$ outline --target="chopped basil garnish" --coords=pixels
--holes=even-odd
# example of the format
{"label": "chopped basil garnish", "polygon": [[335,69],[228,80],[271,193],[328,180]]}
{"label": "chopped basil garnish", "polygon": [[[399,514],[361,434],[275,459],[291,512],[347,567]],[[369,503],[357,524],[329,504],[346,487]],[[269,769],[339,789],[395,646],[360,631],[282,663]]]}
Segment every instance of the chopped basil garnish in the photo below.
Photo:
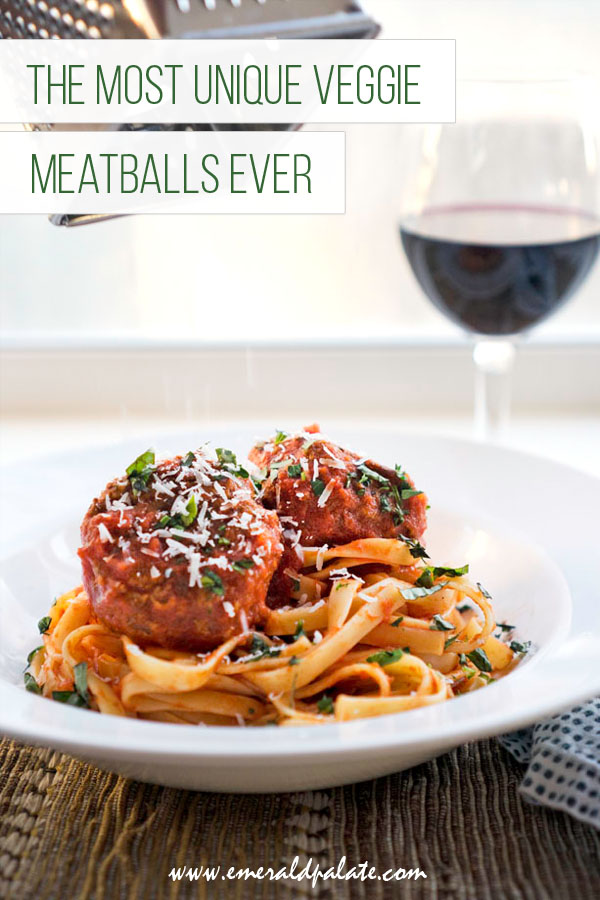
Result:
{"label": "chopped basil garnish", "polygon": [[322,698],[318,701],[317,706],[319,712],[326,714],[333,714],[334,710],[334,704],[332,698],[325,693]]}
{"label": "chopped basil garnish", "polygon": [[134,462],[127,467],[126,474],[130,477],[134,475],[140,475],[146,469],[155,465],[155,453],[153,449],[149,449],[135,459]]}
{"label": "chopped basil garnish", "polygon": [[254,567],[255,563],[252,559],[249,559],[241,559],[233,563],[232,566],[233,569],[238,572],[244,572],[244,571]]}
{"label": "chopped basil garnish", "polygon": [[502,631],[505,632],[510,632],[514,630],[516,626],[504,623],[496,623],[496,627]]}
{"label": "chopped basil garnish", "polygon": [[518,654],[524,654],[528,652],[531,646],[531,641],[521,642],[516,640],[512,640],[510,644],[510,649],[514,652]]}
{"label": "chopped basil garnish", "polygon": [[424,587],[414,586],[411,588],[401,588],[400,592],[405,600],[413,600],[429,596],[443,589],[447,585],[444,583],[440,583],[428,588]]}
{"label": "chopped basil garnish", "polygon": [[476,649],[466,654],[466,658],[476,666],[481,672],[492,672],[492,666],[488,657],[484,650],[480,648],[476,648]]}
{"label": "chopped basil garnish", "polygon": [[282,431],[278,431],[275,437],[274,441],[275,445],[278,445],[284,441],[288,436],[288,434]]}
{"label": "chopped basil garnish", "polygon": [[380,510],[383,512],[389,513],[393,511],[389,497],[385,494],[381,494],[379,500]]}
{"label": "chopped basil garnish", "polygon": [[74,666],[74,691],[53,691],[52,696],[54,700],[70,705],[85,708],[89,708],[89,696],[87,684],[87,674],[88,666],[85,661],[79,663]]}
{"label": "chopped basil garnish", "polygon": [[430,630],[447,631],[454,630],[454,626],[440,615],[437,614],[433,616],[432,624],[430,626]]}
{"label": "chopped basil garnish", "polygon": [[177,528],[182,529],[188,527],[193,524],[198,514],[196,496],[192,494],[185,508],[186,513],[178,513],[172,516],[168,515],[163,515],[160,520],[156,523],[155,528]]}
{"label": "chopped basil garnish", "polygon": [[153,449],[149,449],[135,459],[126,469],[126,473],[129,479],[134,496],[137,496],[146,489],[149,480],[154,471],[155,461],[155,453]]}
{"label": "chopped basil garnish", "polygon": [[220,464],[225,465],[237,465],[237,460],[236,455],[230,450],[223,448],[216,448],[216,452],[217,458]]}
{"label": "chopped basil garnish", "polygon": [[198,514],[198,510],[196,496],[192,494],[186,506],[186,512],[180,515],[184,527],[189,527],[195,520]]}
{"label": "chopped basil garnish", "polygon": [[38,621],[38,629],[41,635],[47,633],[50,626],[52,620],[50,616],[45,616]]}
{"label": "chopped basil garnish", "polygon": [[53,691],[52,696],[53,700],[69,705],[86,708],[88,704],[86,702],[77,691]]}
{"label": "chopped basil garnish", "polygon": [[44,645],[40,645],[32,650],[28,655],[27,658],[27,664],[30,665],[34,657],[37,653],[40,650],[44,649]]}
{"label": "chopped basil garnish", "polygon": [[424,547],[417,541],[411,538],[402,535],[400,538],[408,547],[411,555],[415,558],[429,559],[430,558]]}
{"label": "chopped basil garnish", "polygon": [[490,593],[478,582],[477,583],[477,587],[483,596],[487,599],[492,599],[492,597]]}
{"label": "chopped basil garnish", "polygon": [[299,664],[300,664],[301,660],[296,656],[292,656],[289,661],[289,666],[295,666]]}
{"label": "chopped basil garnish", "polygon": [[411,498],[418,495],[421,495],[423,492],[419,490],[411,488],[402,489],[401,494],[401,498],[403,501]]}
{"label": "chopped basil garnish", "polygon": [[279,657],[281,653],[281,649],[271,647],[263,638],[256,634],[253,635],[250,651],[255,661],[262,658],[274,658]]}
{"label": "chopped basil garnish", "polygon": [[76,692],[80,695],[87,705],[89,705],[89,696],[87,686],[87,675],[88,667],[87,663],[84,661],[74,665],[74,684]]}
{"label": "chopped basil garnish", "polygon": [[300,580],[298,579],[292,579],[292,591],[296,592],[300,590],[301,584]]}
{"label": "chopped basil garnish", "polygon": [[201,580],[202,587],[208,588],[213,593],[219,596],[224,596],[224,586],[222,580],[219,575],[212,571],[213,570],[206,569],[203,574]]}
{"label": "chopped basil garnish", "polygon": [[470,565],[466,564],[460,568],[444,567],[434,567],[433,571],[436,578],[446,574],[449,577],[459,577],[468,573],[469,571],[469,566]]}
{"label": "chopped basil garnish", "polygon": [[357,466],[357,470],[361,473],[361,480],[363,483],[367,480],[380,484],[389,485],[389,479],[363,464]]}
{"label": "chopped basil garnish", "polygon": [[439,566],[434,567],[430,566],[426,567],[415,582],[418,585],[428,587],[432,586],[436,578],[444,576],[451,577],[458,577],[468,573],[469,568],[468,564],[460,568],[456,568]]}
{"label": "chopped basil garnish", "polygon": [[385,650],[371,655],[367,658],[367,662],[376,663],[382,667],[389,665],[399,660],[404,654],[404,650],[397,648],[393,650]]}
{"label": "chopped basil garnish", "polygon": [[403,620],[404,620],[404,616],[401,616],[391,623],[391,627],[398,627]]}
{"label": "chopped basil garnish", "polygon": [[182,458],[181,462],[181,466],[186,467],[191,467],[192,463],[194,462],[195,456],[194,452],[190,451]]}
{"label": "chopped basil garnish", "polygon": [[292,464],[294,465],[289,465],[287,470],[290,477],[300,477],[303,470],[301,464]]}
{"label": "chopped basil garnish", "polygon": [[303,620],[299,620],[296,627],[294,634],[294,639],[297,640],[301,637],[305,635],[304,624]]}
{"label": "chopped basil garnish", "polygon": [[42,693],[41,687],[37,683],[34,677],[29,673],[25,672],[24,677],[24,681],[25,689],[28,691],[38,695]]}
{"label": "chopped basil garnish", "polygon": [[418,586],[427,587],[433,587],[434,581],[433,569],[429,567],[423,570],[419,577],[415,580],[414,584]]}
{"label": "chopped basil garnish", "polygon": [[320,479],[315,479],[311,481],[311,487],[313,492],[315,496],[319,497],[324,492],[325,488],[325,483]]}
{"label": "chopped basil garnish", "polygon": [[455,635],[450,638],[446,640],[444,646],[444,650],[446,650],[458,639],[458,635]]}
{"label": "chopped basil garnish", "polygon": [[394,525],[398,527],[398,526],[402,525],[405,519],[404,513],[399,509],[393,510],[393,517]]}
{"label": "chopped basil garnish", "polygon": [[227,470],[232,475],[243,478],[249,478],[249,473],[244,467],[238,466],[236,454],[230,450],[223,448],[216,448],[216,454],[220,467]]}

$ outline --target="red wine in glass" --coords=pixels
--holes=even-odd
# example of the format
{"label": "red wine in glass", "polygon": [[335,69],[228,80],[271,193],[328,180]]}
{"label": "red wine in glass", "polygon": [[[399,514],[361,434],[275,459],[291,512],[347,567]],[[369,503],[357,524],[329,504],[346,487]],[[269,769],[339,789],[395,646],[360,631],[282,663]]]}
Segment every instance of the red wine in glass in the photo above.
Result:
{"label": "red wine in glass", "polygon": [[503,205],[456,205],[426,209],[417,217],[404,222],[400,229],[403,246],[412,269],[423,290],[436,307],[451,319],[472,332],[483,335],[513,335],[527,330],[555,312],[578,288],[592,267],[600,249],[600,223],[596,217],[574,209],[556,207]]}

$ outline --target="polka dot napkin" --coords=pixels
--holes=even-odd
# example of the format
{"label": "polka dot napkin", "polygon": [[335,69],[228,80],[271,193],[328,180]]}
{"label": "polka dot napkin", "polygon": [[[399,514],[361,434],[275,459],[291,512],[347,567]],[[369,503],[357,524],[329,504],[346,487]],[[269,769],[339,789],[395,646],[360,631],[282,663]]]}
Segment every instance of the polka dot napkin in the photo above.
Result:
{"label": "polka dot napkin", "polygon": [[527,763],[528,767],[519,792],[530,801],[564,811],[584,822],[600,829],[600,697],[569,710],[529,728],[499,737],[500,742],[519,762]]}

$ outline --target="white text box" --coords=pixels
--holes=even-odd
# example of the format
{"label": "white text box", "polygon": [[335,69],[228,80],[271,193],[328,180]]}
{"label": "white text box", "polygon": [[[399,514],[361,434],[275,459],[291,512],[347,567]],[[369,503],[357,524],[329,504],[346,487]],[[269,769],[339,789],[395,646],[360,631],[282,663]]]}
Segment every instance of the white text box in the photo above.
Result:
{"label": "white text box", "polygon": [[7,123],[234,123],[384,123],[451,122],[455,120],[455,40],[265,40],[261,41],[215,40],[75,40],[45,41],[15,40],[0,42],[0,121]]}
{"label": "white text box", "polygon": [[300,214],[345,213],[345,134],[341,132],[146,132],[120,132],[3,133],[0,139],[0,213],[103,213]]}

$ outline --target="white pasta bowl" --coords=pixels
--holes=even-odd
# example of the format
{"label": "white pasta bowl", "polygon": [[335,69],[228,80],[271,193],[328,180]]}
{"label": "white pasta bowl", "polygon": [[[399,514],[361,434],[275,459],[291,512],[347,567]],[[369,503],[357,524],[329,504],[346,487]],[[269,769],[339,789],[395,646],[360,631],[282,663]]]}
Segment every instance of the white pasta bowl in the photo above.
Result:
{"label": "white pasta bowl", "polygon": [[39,641],[35,622],[46,613],[54,597],[81,581],[77,559],[78,525],[92,497],[150,443],[164,451],[184,451],[209,439],[217,446],[229,446],[243,456],[260,428],[229,426],[204,433],[170,435],[159,441],[151,438],[36,460],[35,465],[4,467],[0,486],[2,558],[0,595],[0,731],[23,741],[57,748],[133,778],[177,787],[230,792],[290,791],[339,785],[403,770],[463,743],[523,727],[600,692],[600,579],[598,575],[598,511],[600,507],[600,481],[555,463],[501,448],[448,439],[407,435],[391,431],[336,429],[333,439],[389,464],[400,461],[428,494],[431,506],[427,545],[435,564],[470,565],[471,575],[491,592],[497,619],[516,624],[518,638],[532,641],[534,648],[514,672],[493,685],[441,704],[387,716],[331,725],[284,728],[228,728],[185,726],[117,718],[54,703],[24,691],[22,680],[25,657]]}

